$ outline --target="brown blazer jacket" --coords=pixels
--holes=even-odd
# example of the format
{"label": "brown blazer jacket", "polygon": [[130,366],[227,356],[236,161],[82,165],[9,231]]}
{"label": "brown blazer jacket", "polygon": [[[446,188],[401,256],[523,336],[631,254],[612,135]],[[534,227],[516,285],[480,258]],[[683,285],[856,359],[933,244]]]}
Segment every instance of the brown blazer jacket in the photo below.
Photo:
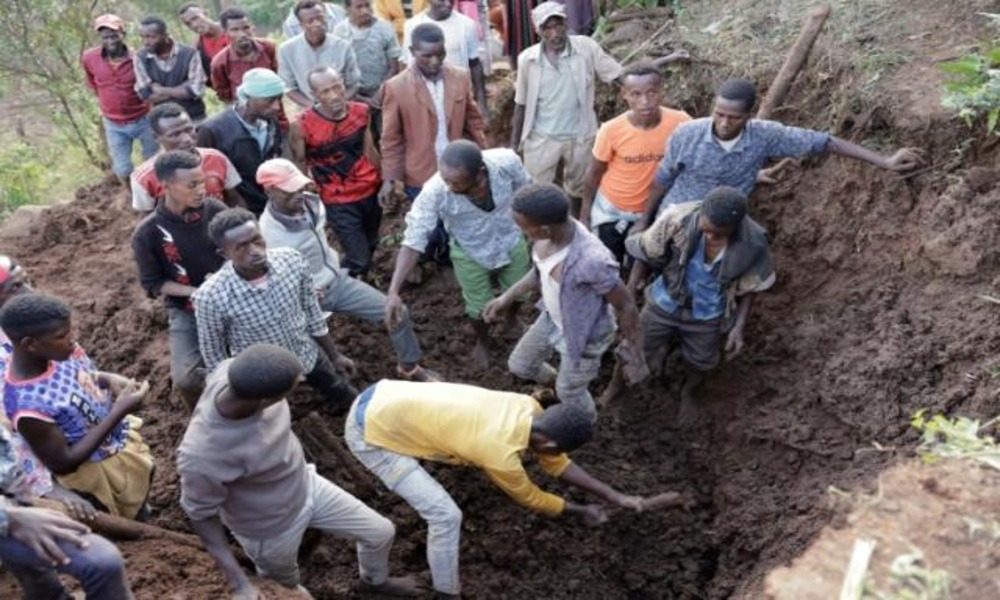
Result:
{"label": "brown blazer jacket", "polygon": [[[404,181],[407,186],[421,187],[438,169],[435,151],[435,140],[437,132],[437,118],[433,100],[422,76],[416,66],[411,66],[386,82],[383,87],[382,117],[383,127],[381,142],[383,179],[387,181]],[[445,111],[447,116],[447,131],[449,141],[466,138],[485,148],[484,124],[481,113],[475,101],[470,76],[466,70],[443,65]]]}

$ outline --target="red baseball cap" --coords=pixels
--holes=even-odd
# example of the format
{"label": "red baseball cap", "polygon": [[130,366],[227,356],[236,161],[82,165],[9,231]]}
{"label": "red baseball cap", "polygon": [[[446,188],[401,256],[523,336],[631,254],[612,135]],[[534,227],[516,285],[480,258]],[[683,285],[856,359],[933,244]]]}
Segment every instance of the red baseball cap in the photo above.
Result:
{"label": "red baseball cap", "polygon": [[96,18],[94,22],[94,29],[99,30],[103,28],[107,28],[123,32],[125,31],[125,21],[116,15],[110,14],[104,14]]}
{"label": "red baseball cap", "polygon": [[313,182],[301,172],[295,164],[286,159],[277,158],[266,161],[259,166],[256,175],[257,183],[265,188],[276,188],[285,192],[292,193],[298,192]]}

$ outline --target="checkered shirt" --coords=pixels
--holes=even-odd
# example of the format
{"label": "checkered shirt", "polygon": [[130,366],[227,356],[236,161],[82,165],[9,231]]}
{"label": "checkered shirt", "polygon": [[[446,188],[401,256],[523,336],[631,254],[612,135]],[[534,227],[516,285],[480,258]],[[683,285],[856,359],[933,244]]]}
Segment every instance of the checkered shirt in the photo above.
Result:
{"label": "checkered shirt", "polygon": [[307,263],[297,251],[289,248],[267,250],[269,267],[265,284],[257,286],[238,275],[231,262],[227,262],[218,272],[207,280],[192,297],[197,323],[200,350],[207,369],[211,372],[224,360],[255,344],[268,343],[284,347],[298,356],[306,372],[311,371],[317,359],[319,348],[314,338],[328,334],[328,328],[318,302]]}

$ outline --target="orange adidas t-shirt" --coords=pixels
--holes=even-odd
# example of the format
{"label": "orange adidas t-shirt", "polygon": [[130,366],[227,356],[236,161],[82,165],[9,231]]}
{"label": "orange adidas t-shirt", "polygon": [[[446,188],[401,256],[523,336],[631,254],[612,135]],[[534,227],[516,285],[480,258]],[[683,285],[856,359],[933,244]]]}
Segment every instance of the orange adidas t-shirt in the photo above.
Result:
{"label": "orange adidas t-shirt", "polygon": [[661,107],[661,122],[656,128],[647,130],[637,128],[628,121],[627,113],[606,122],[599,128],[593,147],[593,155],[597,160],[608,163],[608,167],[601,181],[599,192],[620,210],[636,213],[643,211],[649,188],[658,165],[665,153],[668,139],[678,126],[693,119],[685,112]]}

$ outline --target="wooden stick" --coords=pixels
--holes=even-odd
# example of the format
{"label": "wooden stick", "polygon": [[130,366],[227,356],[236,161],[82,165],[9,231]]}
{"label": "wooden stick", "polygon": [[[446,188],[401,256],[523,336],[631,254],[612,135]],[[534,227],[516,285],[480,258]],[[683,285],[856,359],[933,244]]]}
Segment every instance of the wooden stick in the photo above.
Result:
{"label": "wooden stick", "polygon": [[641,50],[645,48],[658,38],[660,34],[670,25],[672,24],[672,21],[668,20],[661,25],[656,31],[641,44],[634,49],[621,60],[620,64],[625,64]]}
{"label": "wooden stick", "polygon": [[684,498],[678,492],[666,492],[650,497],[644,498],[641,503],[640,510],[646,512],[671,507],[676,507],[683,506],[685,502]]}
{"label": "wooden stick", "polygon": [[[167,530],[160,527],[104,513],[98,512],[95,519],[91,521],[81,521],[97,533],[117,540],[136,540],[165,539],[180,544],[203,550],[203,545],[198,537],[193,535]],[[55,510],[70,516],[61,502],[42,498],[35,498],[29,503],[33,506]]]}
{"label": "wooden stick", "polygon": [[839,600],[860,600],[863,592],[863,583],[876,542],[868,539],[856,539],[847,571],[844,578],[840,594]]}
{"label": "wooden stick", "polygon": [[612,13],[605,18],[608,24],[626,22],[635,20],[661,18],[673,16],[673,10],[668,7],[653,7],[648,9],[636,10],[619,10]]}
{"label": "wooden stick", "polygon": [[831,9],[829,5],[823,4],[814,8],[810,11],[797,39],[763,101],[757,115],[758,119],[767,119],[780,104],[783,100],[792,83],[804,64],[815,41],[830,13]]}

